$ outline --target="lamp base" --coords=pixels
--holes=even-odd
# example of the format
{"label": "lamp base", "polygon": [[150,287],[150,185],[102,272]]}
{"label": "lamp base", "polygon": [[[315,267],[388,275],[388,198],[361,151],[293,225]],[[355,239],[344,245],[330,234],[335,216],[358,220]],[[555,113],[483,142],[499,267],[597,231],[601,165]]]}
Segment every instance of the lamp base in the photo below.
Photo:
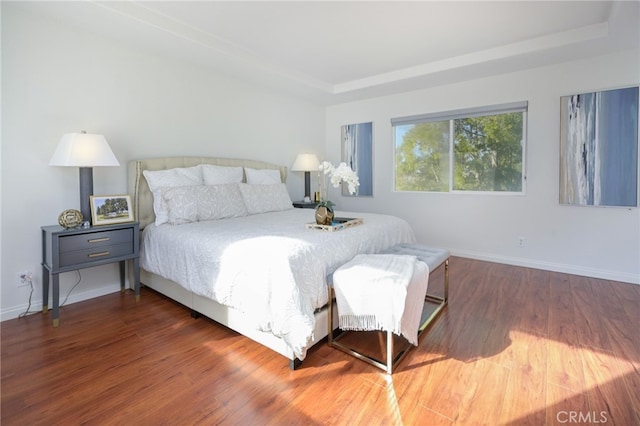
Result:
{"label": "lamp base", "polygon": [[80,203],[80,211],[83,217],[83,221],[91,223],[92,219],[91,212],[90,198],[93,194],[93,178],[92,167],[80,167],[79,170]]}
{"label": "lamp base", "polygon": [[305,180],[305,200],[310,199],[311,192],[310,191],[310,171],[306,171],[304,172]]}

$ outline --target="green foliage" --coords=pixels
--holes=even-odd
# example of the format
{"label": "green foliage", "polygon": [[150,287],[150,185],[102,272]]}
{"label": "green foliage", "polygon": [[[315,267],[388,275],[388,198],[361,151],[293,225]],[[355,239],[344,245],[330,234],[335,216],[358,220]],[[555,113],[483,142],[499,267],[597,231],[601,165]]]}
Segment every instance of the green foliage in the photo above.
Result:
{"label": "green foliage", "polygon": [[494,115],[454,120],[455,135],[454,142],[454,190],[491,191],[511,191],[516,192],[522,190],[522,112]]}
{"label": "green foliage", "polygon": [[[465,191],[509,191],[518,192],[522,190],[522,156],[523,112],[509,113],[453,120],[454,133],[453,138],[454,167],[453,174],[453,189]],[[449,191],[449,162],[450,120],[396,127],[396,189],[403,191]]]}
{"label": "green foliage", "polygon": [[406,131],[401,143],[396,149],[396,189],[403,191],[448,191],[449,187],[449,121],[441,122],[423,123],[407,126],[403,126],[396,131]]}
{"label": "green foliage", "polygon": [[96,211],[99,216],[105,217],[111,215],[118,215],[127,210],[128,206],[126,200],[123,198],[107,198],[102,206],[97,207]]}
{"label": "green foliage", "polygon": [[329,200],[323,200],[319,202],[318,203],[316,207],[320,207],[322,206],[326,207],[331,210],[333,210],[335,203]]}

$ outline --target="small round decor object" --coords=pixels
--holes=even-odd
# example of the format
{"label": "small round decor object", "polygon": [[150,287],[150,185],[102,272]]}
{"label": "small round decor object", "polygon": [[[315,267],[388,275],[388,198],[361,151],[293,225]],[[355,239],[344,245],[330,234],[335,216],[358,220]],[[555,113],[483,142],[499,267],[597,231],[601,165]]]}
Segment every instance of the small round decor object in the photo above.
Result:
{"label": "small round decor object", "polygon": [[82,223],[83,217],[82,213],[80,211],[73,209],[69,209],[64,211],[59,215],[58,219],[58,223],[65,228],[74,228],[78,226]]}

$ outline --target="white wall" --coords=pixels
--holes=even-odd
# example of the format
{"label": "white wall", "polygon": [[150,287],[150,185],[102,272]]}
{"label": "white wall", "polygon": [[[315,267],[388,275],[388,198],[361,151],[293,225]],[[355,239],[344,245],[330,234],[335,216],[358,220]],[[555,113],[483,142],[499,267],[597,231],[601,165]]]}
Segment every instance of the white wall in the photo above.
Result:
{"label": "white wall", "polygon": [[[374,211],[397,215],[407,219],[414,229],[420,242],[451,249],[454,254],[469,257],[622,281],[640,283],[640,209],[559,206],[559,104],[561,95],[638,85],[640,76],[640,55],[638,50],[584,61],[568,63],[363,101],[333,106],[327,109],[326,140],[328,159],[340,161],[340,125],[373,120],[374,126],[374,197],[370,199],[334,196],[340,209],[355,211]],[[529,101],[526,196],[438,194],[434,193],[393,193],[393,150],[390,118],[525,100]],[[525,237],[525,248],[518,248],[516,242],[519,236]]]}
{"label": "white wall", "polygon": [[[105,135],[121,165],[114,168],[95,168],[94,173],[94,194],[126,194],[127,162],[134,159],[170,155],[197,155],[259,159],[290,167],[298,153],[306,151],[318,153],[324,148],[324,109],[309,103],[256,88],[236,80],[200,68],[129,48],[24,12],[9,3],[2,2],[2,212],[2,255],[0,315],[2,319],[14,318],[25,309],[29,295],[29,288],[17,286],[19,273],[29,270],[34,273],[36,289],[31,309],[41,309],[41,253],[40,226],[56,224],[59,213],[68,208],[79,208],[78,168],[49,167],[48,163],[63,133],[84,130]],[[82,281],[68,299],[72,302],[119,290],[117,265],[106,265],[101,267],[82,270]],[[304,186],[302,174],[290,171],[288,185],[292,199],[302,199]],[[76,280],[76,273],[61,274],[61,298],[66,295]]]}

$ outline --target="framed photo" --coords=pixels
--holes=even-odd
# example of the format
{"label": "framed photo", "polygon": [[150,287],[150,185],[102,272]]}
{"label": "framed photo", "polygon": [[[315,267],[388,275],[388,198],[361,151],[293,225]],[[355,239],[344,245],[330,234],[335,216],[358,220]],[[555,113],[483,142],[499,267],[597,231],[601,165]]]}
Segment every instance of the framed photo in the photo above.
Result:
{"label": "framed photo", "polygon": [[638,207],[638,121],[639,95],[638,86],[620,89],[585,93],[561,97],[560,174],[560,204],[586,206]]}
{"label": "framed photo", "polygon": [[90,198],[92,221],[93,226],[106,225],[134,221],[133,212],[131,206],[131,199],[129,195],[108,195],[106,196],[91,196]]}

